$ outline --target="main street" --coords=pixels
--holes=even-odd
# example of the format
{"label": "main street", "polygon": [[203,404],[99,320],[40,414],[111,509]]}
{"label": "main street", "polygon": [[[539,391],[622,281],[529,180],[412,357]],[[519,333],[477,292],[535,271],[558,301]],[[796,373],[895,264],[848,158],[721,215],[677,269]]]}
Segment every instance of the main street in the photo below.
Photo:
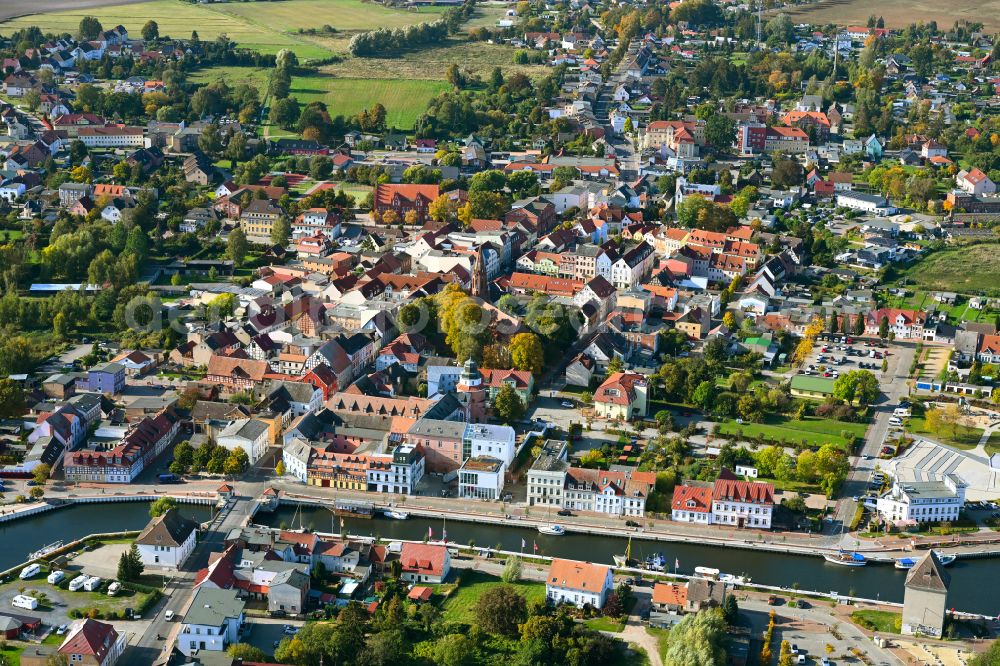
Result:
{"label": "main street", "polygon": [[[893,411],[901,399],[909,395],[908,377],[915,352],[914,343],[894,343],[889,347],[888,370],[880,376],[880,387],[883,394],[873,409],[874,413],[858,457],[852,459],[852,468],[841,489],[842,498],[839,502],[835,514],[835,524],[845,532],[855,513],[857,505],[853,498],[867,492],[870,475],[878,463],[880,452],[889,430]],[[839,532],[831,540],[831,546],[838,544],[846,548],[856,545],[855,539]]]}
{"label": "main street", "polygon": [[125,663],[139,663],[150,664],[162,662],[177,639],[181,628],[180,622],[166,622],[165,611],[173,611],[179,620],[184,617],[194,599],[194,583],[197,572],[208,565],[211,554],[222,550],[225,538],[229,531],[242,525],[246,519],[253,497],[246,495],[241,495],[227,503],[201,533],[198,543],[180,571],[168,580],[165,586],[165,600],[153,609],[154,616],[146,630],[134,645],[128,647],[125,654]]}

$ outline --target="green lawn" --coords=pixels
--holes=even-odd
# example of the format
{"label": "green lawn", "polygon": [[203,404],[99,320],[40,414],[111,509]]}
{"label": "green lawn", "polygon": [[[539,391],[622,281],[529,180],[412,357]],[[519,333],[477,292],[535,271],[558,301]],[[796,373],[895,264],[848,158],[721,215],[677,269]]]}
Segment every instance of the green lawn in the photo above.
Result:
{"label": "green lawn", "polygon": [[[480,597],[491,588],[504,584],[500,579],[480,572],[466,571],[462,573],[461,583],[443,604],[443,617],[444,621],[471,624],[475,622],[474,608]],[[534,601],[542,602],[545,598],[545,584],[536,582],[520,581],[513,584],[518,591],[525,596],[529,605]]]}
{"label": "green lawn", "polygon": [[603,616],[589,619],[584,622],[587,627],[596,631],[605,631],[618,633],[624,630],[625,624],[625,619],[617,620]]}
{"label": "green lawn", "polygon": [[[924,435],[942,443],[963,450],[969,450],[974,448],[978,445],[983,433],[983,429],[972,427],[960,428],[958,432],[953,435],[949,433],[934,433],[927,427],[924,417],[913,417],[907,420],[906,429],[911,433]],[[995,443],[1000,447],[1000,442]]]}
{"label": "green lawn", "polygon": [[995,261],[1000,249],[1000,243],[980,243],[982,244],[956,246],[932,253],[919,259],[902,273],[912,285],[924,290],[952,291],[960,293],[983,293],[1000,294],[1000,262]]}
{"label": "green lawn", "polygon": [[742,430],[745,437],[760,436],[770,440],[800,445],[804,440],[808,445],[817,446],[827,443],[832,443],[845,447],[849,440],[843,436],[863,437],[868,425],[864,423],[850,423],[812,417],[801,420],[791,419],[778,416],[770,416],[762,423],[747,423],[739,424],[732,420],[720,423],[716,430],[721,434],[734,434]]}
{"label": "green lawn", "polygon": [[852,620],[861,627],[874,631],[885,633],[900,633],[901,614],[887,611],[869,610],[859,610],[851,614]]}
{"label": "green lawn", "polygon": [[25,648],[25,646],[19,643],[9,642],[0,649],[0,658],[7,660],[5,661],[0,661],[0,663],[8,664],[11,666],[20,666],[20,656]]}
{"label": "green lawn", "polygon": [[993,432],[990,436],[985,446],[986,452],[990,455],[995,453],[1000,452],[1000,432]]}

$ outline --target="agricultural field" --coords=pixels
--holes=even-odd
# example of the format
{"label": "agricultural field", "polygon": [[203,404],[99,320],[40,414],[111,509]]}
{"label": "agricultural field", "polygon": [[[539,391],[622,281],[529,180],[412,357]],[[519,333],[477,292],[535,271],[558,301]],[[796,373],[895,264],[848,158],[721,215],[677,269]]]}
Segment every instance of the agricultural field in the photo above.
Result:
{"label": "agricultural field", "polygon": [[884,0],[878,3],[871,0],[819,0],[818,2],[792,7],[783,7],[780,11],[789,14],[794,23],[807,22],[818,24],[865,25],[869,16],[874,15],[883,17],[887,28],[901,28],[912,23],[936,21],[940,27],[948,27],[961,20],[984,23],[986,31],[992,32],[1000,28],[1000,0],[958,0],[948,3],[935,2],[931,0]]}
{"label": "agricultural field", "polygon": [[72,9],[82,9],[90,7],[96,8],[135,3],[143,0],[4,0],[0,5],[0,22],[17,17],[44,12],[51,12]]}
{"label": "agricultural field", "polygon": [[[18,29],[36,24],[46,31],[75,33],[82,16],[95,15],[106,27],[121,24],[136,35],[147,20],[154,20],[158,23],[161,35],[189,38],[192,30],[197,30],[200,39],[213,39],[224,34],[239,45],[265,53],[275,53],[284,47],[293,50],[301,59],[318,59],[328,57],[333,50],[320,39],[297,32],[301,29],[319,29],[326,24],[341,32],[352,32],[380,27],[399,27],[435,19],[443,10],[439,8],[428,8],[415,11],[392,9],[359,0],[288,0],[277,3],[266,2],[205,4],[193,4],[179,0],[154,0],[116,6],[88,7],[89,3],[73,3],[72,8],[20,16],[0,24],[0,34],[6,35]],[[350,34],[333,39],[345,49]]]}
{"label": "agricultural field", "polygon": [[321,71],[339,76],[354,78],[382,78],[388,73],[397,78],[445,81],[447,68],[453,64],[486,80],[494,67],[500,66],[507,76],[518,71],[532,78],[544,76],[546,67],[538,65],[514,65],[513,59],[516,49],[510,46],[480,42],[469,42],[450,39],[443,44],[402,53],[398,57],[376,58],[350,58],[341,62],[322,66]]}
{"label": "agricultural field", "polygon": [[938,251],[918,260],[904,271],[901,277],[907,277],[908,284],[919,290],[950,291],[965,294],[974,294],[978,293],[1000,295],[1000,262],[995,261],[1000,249],[1000,243],[981,243],[983,244],[956,246]]}

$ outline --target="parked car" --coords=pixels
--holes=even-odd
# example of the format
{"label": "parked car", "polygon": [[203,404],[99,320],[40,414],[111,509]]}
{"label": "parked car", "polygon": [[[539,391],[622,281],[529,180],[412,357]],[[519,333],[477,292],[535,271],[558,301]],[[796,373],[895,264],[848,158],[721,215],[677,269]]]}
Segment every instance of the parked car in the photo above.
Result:
{"label": "parked car", "polygon": [[566,509],[562,509],[557,512],[557,515],[565,517],[574,515],[571,510]]}
{"label": "parked car", "polygon": [[164,619],[169,622],[173,620],[174,616],[175,616],[174,611],[170,610],[167,610],[164,615]]}

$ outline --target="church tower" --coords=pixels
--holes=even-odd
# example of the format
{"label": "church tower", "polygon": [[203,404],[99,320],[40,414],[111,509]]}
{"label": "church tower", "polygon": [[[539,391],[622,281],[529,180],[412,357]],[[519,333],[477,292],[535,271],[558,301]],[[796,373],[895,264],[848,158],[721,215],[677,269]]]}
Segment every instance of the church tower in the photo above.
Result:
{"label": "church tower", "polygon": [[482,376],[475,361],[470,358],[465,363],[456,388],[456,396],[464,408],[466,421],[470,423],[484,422],[486,418],[487,402],[487,396]]}
{"label": "church tower", "polygon": [[484,250],[486,246],[480,246],[474,256],[474,260],[472,268],[471,287],[470,296],[481,299],[485,301],[489,301],[489,290],[485,254]]}

